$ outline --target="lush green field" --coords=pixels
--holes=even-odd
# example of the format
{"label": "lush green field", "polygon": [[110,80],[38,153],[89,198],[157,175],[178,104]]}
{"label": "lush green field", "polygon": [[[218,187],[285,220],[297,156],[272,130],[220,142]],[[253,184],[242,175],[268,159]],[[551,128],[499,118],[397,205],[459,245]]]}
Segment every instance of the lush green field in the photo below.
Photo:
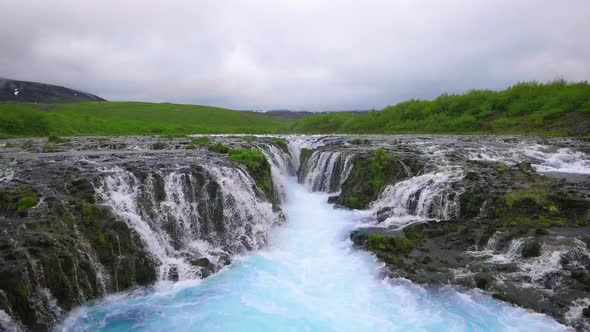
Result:
{"label": "lush green field", "polygon": [[207,106],[129,102],[102,102],[44,105],[8,102],[0,103],[0,137],[45,136],[52,134],[63,136],[84,135],[181,135],[203,133],[348,133],[371,134],[398,133],[529,134],[564,136],[588,136],[590,132],[590,86],[587,82],[575,83],[557,81],[546,84],[534,83],[521,83],[502,91],[475,90],[459,95],[444,94],[433,100],[412,100],[388,107],[380,111],[358,114],[344,112],[306,116],[297,120],[248,112],[242,112]]}
{"label": "lush green field", "polygon": [[341,113],[325,114],[306,117],[298,120],[290,127],[291,131],[303,133],[473,133],[529,133],[545,135],[576,136],[585,136],[590,134],[590,86],[587,82],[575,83],[568,83],[564,81],[557,81],[546,84],[532,82],[517,84],[503,91],[473,90],[465,94],[457,95],[444,94],[433,100],[412,100],[388,107],[380,111],[375,111],[364,114]]}
{"label": "lush green field", "polygon": [[4,102],[0,104],[0,137],[39,136],[45,136],[52,134],[63,136],[88,135],[182,135],[200,133],[274,133],[287,124],[279,119],[257,114],[206,106],[128,102],[100,102],[47,105],[40,105],[24,103]]}

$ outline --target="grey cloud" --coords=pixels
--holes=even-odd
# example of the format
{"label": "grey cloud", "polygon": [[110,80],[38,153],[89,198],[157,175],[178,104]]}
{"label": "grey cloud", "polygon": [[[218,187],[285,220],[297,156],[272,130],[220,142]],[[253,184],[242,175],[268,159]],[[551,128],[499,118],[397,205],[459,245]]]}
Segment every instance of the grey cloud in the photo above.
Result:
{"label": "grey cloud", "polygon": [[443,92],[459,92],[474,88],[502,88],[522,80],[549,80],[553,79],[586,80],[590,79],[590,4],[587,0],[548,1],[537,0],[456,1],[327,0],[177,1],[136,0],[132,1],[19,0],[0,4],[0,76],[58,84],[88,91],[112,100],[137,100],[211,104],[242,109],[264,109],[281,108],[323,110],[378,108],[410,98],[431,98]]}

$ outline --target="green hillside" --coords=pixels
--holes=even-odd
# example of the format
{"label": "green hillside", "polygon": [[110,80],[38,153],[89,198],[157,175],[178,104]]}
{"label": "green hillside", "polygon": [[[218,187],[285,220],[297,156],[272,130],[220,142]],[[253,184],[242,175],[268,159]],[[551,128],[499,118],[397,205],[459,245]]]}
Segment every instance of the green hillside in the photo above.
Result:
{"label": "green hillside", "polygon": [[310,116],[298,120],[289,129],[294,132],[305,133],[365,133],[369,134],[404,133],[530,133],[543,135],[582,136],[590,134],[590,86],[587,82],[569,83],[561,80],[545,84],[531,82],[517,84],[503,91],[473,90],[467,93],[456,95],[444,94],[433,100],[412,100],[388,107],[380,111],[375,111],[363,114],[354,114],[345,112]]}
{"label": "green hillside", "polygon": [[0,137],[45,136],[52,134],[64,136],[87,135],[150,135],[154,134],[173,135],[180,135],[200,133],[275,133],[280,128],[285,126],[285,122],[280,119],[268,117],[262,114],[243,112],[207,106],[129,102],[102,102],[76,103],[53,105],[45,105],[25,103],[3,102],[0,106]]}
{"label": "green hillside", "polygon": [[573,83],[555,81],[545,84],[533,82],[520,83],[502,91],[476,90],[456,95],[444,94],[433,100],[412,100],[400,103],[382,110],[365,113],[342,112],[307,116],[297,119],[283,116],[275,116],[206,106],[131,102],[93,102],[50,105],[8,102],[0,102],[0,137],[46,136],[52,134],[63,136],[86,135],[181,135],[203,133],[347,133],[356,134],[435,133],[483,134],[534,134],[556,136],[588,136],[590,132],[590,86],[587,82]]}

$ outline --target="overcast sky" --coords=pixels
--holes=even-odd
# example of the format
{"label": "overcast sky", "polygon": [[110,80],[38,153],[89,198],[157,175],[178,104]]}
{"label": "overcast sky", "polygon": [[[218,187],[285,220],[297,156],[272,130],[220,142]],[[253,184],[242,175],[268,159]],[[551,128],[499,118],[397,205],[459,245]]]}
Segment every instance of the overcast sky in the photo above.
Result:
{"label": "overcast sky", "polygon": [[328,110],[380,108],[410,98],[431,98],[443,92],[461,92],[474,88],[501,89],[522,80],[590,80],[590,0],[535,1],[527,0],[446,1],[342,0],[217,0],[205,1],[155,0],[63,0],[0,0],[0,77],[37,81],[67,86],[93,93],[111,100],[133,100],[206,104],[242,109],[291,109]]}

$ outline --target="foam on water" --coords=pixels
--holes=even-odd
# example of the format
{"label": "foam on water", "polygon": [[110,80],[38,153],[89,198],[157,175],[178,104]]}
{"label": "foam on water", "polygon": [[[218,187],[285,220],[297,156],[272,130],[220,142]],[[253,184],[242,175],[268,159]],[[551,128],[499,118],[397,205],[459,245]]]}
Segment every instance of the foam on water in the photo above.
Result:
{"label": "foam on water", "polygon": [[381,331],[483,331],[517,330],[522,331],[561,331],[567,329],[545,316],[509,306],[478,293],[461,293],[449,288],[428,290],[403,280],[392,280],[380,277],[380,266],[371,255],[353,248],[347,236],[363,216],[363,212],[334,209],[326,203],[327,194],[310,192],[292,178],[288,182],[287,199],[283,206],[288,222],[273,235],[269,248],[241,257],[223,271],[203,280],[159,283],[154,288],[110,296],[102,302],[83,306],[73,311],[58,329],[69,331],[123,331],[127,330],[156,331],[168,330],[187,331]]}
{"label": "foam on water", "polygon": [[547,173],[590,174],[590,156],[580,151],[576,151],[569,148],[560,148],[552,146],[537,144],[532,144],[523,142],[514,147],[506,147],[502,148],[486,146],[479,146],[468,153],[468,157],[473,160],[480,160],[496,162],[503,162],[509,164],[513,164],[525,161],[530,162],[538,172]]}

